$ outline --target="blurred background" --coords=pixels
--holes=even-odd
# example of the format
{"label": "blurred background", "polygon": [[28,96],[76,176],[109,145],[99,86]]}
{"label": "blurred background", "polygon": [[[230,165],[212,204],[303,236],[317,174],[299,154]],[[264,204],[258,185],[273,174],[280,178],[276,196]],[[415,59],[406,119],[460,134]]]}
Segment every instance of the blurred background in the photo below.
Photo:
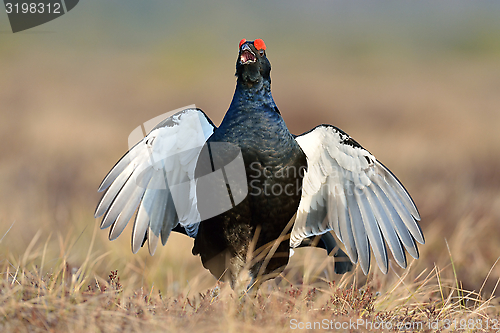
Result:
{"label": "blurred background", "polygon": [[[264,39],[272,66],[273,96],[292,133],[299,134],[321,123],[330,123],[346,131],[393,171],[406,186],[418,206],[427,243],[420,247],[421,259],[413,263],[414,274],[451,266],[447,240],[459,280],[465,289],[478,291],[492,268],[483,292],[491,293],[500,274],[500,267],[494,266],[500,252],[500,1],[273,1],[153,1],[111,0],[107,1],[82,1],[70,13],[41,26],[12,35],[5,11],[0,12],[0,233],[0,260],[17,265],[44,251],[43,272],[49,272],[56,261],[65,256],[72,267],[79,267],[86,258],[95,259],[94,274],[103,276],[115,269],[132,285],[156,285],[162,289],[177,288],[196,283],[208,287],[216,282],[203,268],[199,258],[191,255],[192,240],[177,234],[151,258],[145,249],[133,256],[130,249],[130,225],[119,239],[109,243],[106,231],[95,230],[99,222],[92,217],[100,195],[96,191],[103,177],[127,149],[128,134],[140,124],[160,114],[193,103],[219,124],[232,98],[235,85],[235,66],[240,39]],[[386,278],[393,278],[402,272],[395,267]]]}

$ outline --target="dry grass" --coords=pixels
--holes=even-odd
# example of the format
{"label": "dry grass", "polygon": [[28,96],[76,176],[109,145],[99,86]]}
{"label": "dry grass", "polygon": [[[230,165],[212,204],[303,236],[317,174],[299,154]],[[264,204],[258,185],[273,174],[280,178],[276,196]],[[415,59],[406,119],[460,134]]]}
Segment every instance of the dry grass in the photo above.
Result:
{"label": "dry grass", "polygon": [[[484,328],[488,325],[494,330],[498,317],[497,301],[491,298],[483,299],[480,294],[455,287],[460,281],[442,277],[452,268],[424,270],[416,275],[417,268],[411,267],[395,278],[371,273],[366,281],[358,272],[330,282],[330,278],[290,285],[290,280],[296,273],[294,263],[280,283],[269,282],[252,295],[237,294],[226,285],[217,285],[202,291],[195,291],[199,285],[189,285],[177,291],[161,290],[147,284],[140,288],[132,287],[135,283],[129,279],[122,280],[117,271],[111,271],[107,277],[95,275],[96,264],[104,259],[107,255],[98,255],[99,250],[93,253],[91,244],[86,258],[80,267],[71,267],[64,256],[46,268],[47,242],[29,248],[19,262],[11,257],[1,267],[2,277],[0,281],[0,330],[5,331],[32,332],[40,331],[71,332],[106,331],[116,332],[157,331],[208,331],[244,332],[267,331],[284,332],[307,325],[319,329],[345,327],[337,325],[348,325],[352,332],[370,330],[405,329],[409,331],[434,331],[437,326],[443,331],[450,331],[455,329]],[[322,266],[316,262],[314,267]]]}
{"label": "dry grass", "polygon": [[[266,283],[255,295],[242,297],[225,285],[219,285],[202,267],[199,258],[191,255],[192,240],[177,234],[152,258],[144,251],[132,256],[130,249],[130,227],[116,242],[108,242],[106,232],[97,230],[92,214],[99,195],[95,192],[100,180],[126,149],[127,134],[139,124],[163,112],[193,103],[205,110],[217,124],[227,108],[234,87],[233,66],[200,68],[197,61],[184,61],[191,65],[189,80],[182,76],[183,70],[175,67],[176,59],[163,59],[161,54],[138,54],[74,53],[65,49],[57,61],[39,52],[33,55],[14,49],[0,55],[0,143],[0,217],[0,278],[0,331],[166,331],[289,332],[292,319],[302,323],[329,320],[339,323],[358,320],[431,324],[438,320],[442,329],[447,320],[490,327],[499,317],[500,308],[496,296],[500,270],[496,260],[500,257],[500,130],[499,62],[488,56],[422,58],[401,58],[337,59],[326,69],[321,55],[307,67],[287,71],[286,49],[273,51],[268,45],[273,67],[274,97],[293,133],[302,133],[318,123],[333,123],[349,133],[396,173],[413,196],[421,214],[426,244],[420,247],[422,257],[404,271],[393,265],[386,276],[373,268],[367,279],[359,271],[343,277],[333,275],[331,260],[320,249],[299,249],[282,281]],[[367,331],[363,325],[351,331]]]}

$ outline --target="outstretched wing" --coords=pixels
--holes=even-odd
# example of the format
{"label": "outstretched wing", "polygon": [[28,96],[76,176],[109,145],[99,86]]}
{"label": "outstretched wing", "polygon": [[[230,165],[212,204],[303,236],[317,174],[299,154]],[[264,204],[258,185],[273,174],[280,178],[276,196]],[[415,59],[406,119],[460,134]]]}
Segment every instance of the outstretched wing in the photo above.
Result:
{"label": "outstretched wing", "polygon": [[295,138],[308,158],[308,169],[304,176],[301,200],[291,235],[290,246],[297,247],[305,237],[322,234],[332,229],[343,243],[351,260],[355,263],[359,260],[363,271],[366,275],[370,265],[370,244],[381,272],[387,273],[388,267],[387,244],[400,267],[406,268],[406,258],[403,246],[413,258],[418,258],[418,251],[415,241],[424,244],[424,238],[418,223],[420,217],[413,200],[400,182],[389,170],[372,155],[344,132],[330,125],[321,125]]}
{"label": "outstretched wing", "polygon": [[99,188],[99,192],[106,190],[95,211],[95,218],[104,215],[101,224],[102,229],[111,226],[109,240],[117,239],[137,210],[132,235],[132,250],[135,254],[142,245],[147,234],[149,251],[151,255],[155,252],[160,235],[164,246],[172,229],[180,223],[191,237],[196,235],[200,219],[197,207],[194,175],[199,152],[216,127],[200,109],[189,108],[181,111],[162,121],[146,136],[123,156],[103,180]]}

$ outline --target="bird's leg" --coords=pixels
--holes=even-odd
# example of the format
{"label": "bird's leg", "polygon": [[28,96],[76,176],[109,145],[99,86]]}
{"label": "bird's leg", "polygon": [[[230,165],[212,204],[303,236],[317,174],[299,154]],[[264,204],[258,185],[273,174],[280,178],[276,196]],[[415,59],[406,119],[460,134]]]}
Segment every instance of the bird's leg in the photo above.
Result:
{"label": "bird's leg", "polygon": [[258,290],[261,284],[262,284],[262,280],[258,277],[256,277],[252,276],[252,278],[246,289],[246,293],[248,294],[251,290]]}
{"label": "bird's leg", "polygon": [[326,232],[320,236],[314,236],[307,238],[305,238],[299,246],[300,247],[314,246],[318,247],[323,248],[327,251],[328,255],[333,255],[335,259],[334,264],[334,272],[337,274],[344,274],[352,270],[353,265],[348,256],[338,245],[334,237],[330,232]]}
{"label": "bird's leg", "polygon": [[240,301],[245,301],[247,297],[249,297],[256,298],[257,294],[257,292],[259,289],[263,281],[260,277],[261,276],[253,276],[253,274],[250,282],[242,293],[240,297]]}
{"label": "bird's leg", "polygon": [[335,259],[334,268],[334,272],[337,274],[344,274],[352,270],[353,266],[353,264],[348,256],[344,251],[339,248],[333,255]]}
{"label": "bird's leg", "polygon": [[353,265],[348,256],[337,244],[335,239],[333,235],[329,232],[321,235],[321,241],[323,242],[329,256],[333,251],[333,255],[335,259],[334,264],[334,272],[337,274],[344,274],[352,270]]}

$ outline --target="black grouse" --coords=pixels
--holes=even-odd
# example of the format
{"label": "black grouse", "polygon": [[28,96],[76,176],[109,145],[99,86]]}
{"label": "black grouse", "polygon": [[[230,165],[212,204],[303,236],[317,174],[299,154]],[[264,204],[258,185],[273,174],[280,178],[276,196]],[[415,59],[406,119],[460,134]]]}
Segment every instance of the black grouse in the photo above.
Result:
{"label": "black grouse", "polygon": [[[101,183],[98,191],[106,191],[96,209],[95,217],[103,216],[101,228],[111,227],[109,237],[111,241],[119,236],[135,213],[131,251],[136,252],[147,242],[151,256],[155,252],[159,237],[164,245],[172,230],[194,238],[193,254],[200,254],[203,265],[216,277],[228,280],[233,287],[243,271],[248,270],[252,279],[251,286],[280,274],[288,262],[291,248],[313,245],[325,248],[336,256],[335,271],[342,274],[352,269],[352,262],[359,262],[364,273],[368,272],[370,264],[370,245],[381,272],[388,272],[387,245],[400,267],[406,267],[405,249],[414,259],[419,257],[415,241],[424,244],[424,238],[418,223],[420,217],[412,198],[395,176],[370,153],[340,129],[330,125],[321,125],[297,137],[290,133],[271,95],[270,64],[266,56],[266,46],[260,38],[252,42],[241,40],[236,67],[237,85],[231,104],[220,126],[216,127],[201,109],[189,108],[179,111],[160,122],[117,163]],[[331,230],[344,245],[347,253],[338,248]]]}

